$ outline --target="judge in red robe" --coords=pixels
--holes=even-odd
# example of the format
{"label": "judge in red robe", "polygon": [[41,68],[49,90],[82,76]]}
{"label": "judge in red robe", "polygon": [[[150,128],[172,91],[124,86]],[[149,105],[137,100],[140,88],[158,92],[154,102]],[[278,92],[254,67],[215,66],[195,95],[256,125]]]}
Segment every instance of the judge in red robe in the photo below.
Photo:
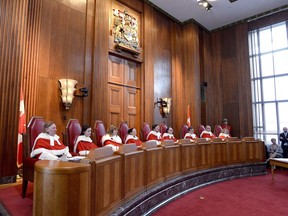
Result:
{"label": "judge in red robe", "polygon": [[197,138],[198,138],[196,134],[195,135],[193,127],[188,127],[188,132],[185,134],[184,139],[190,139],[191,143],[192,142]]}
{"label": "judge in red robe", "polygon": [[172,140],[176,143],[179,141],[174,137],[173,132],[173,128],[172,127],[168,127],[166,130],[166,131],[163,135],[163,137],[162,135],[163,140]]}
{"label": "judge in red robe", "polygon": [[137,131],[135,128],[131,128],[128,130],[128,134],[125,141],[125,144],[136,144],[138,146],[142,146],[142,140],[141,142],[137,136],[136,137]]}
{"label": "judge in red robe", "polygon": [[62,143],[59,138],[56,134],[57,129],[55,124],[52,122],[47,122],[44,124],[44,128],[43,132],[38,135],[34,143],[31,154],[30,155],[32,158],[36,158],[42,160],[57,160],[61,157],[65,156],[66,158],[68,157],[72,157],[72,156],[69,152],[69,148]]}
{"label": "judge in red robe", "polygon": [[225,129],[222,129],[222,131],[219,135],[219,139],[220,137],[223,141],[224,140],[231,137],[229,134],[229,130],[227,128],[223,128]]}
{"label": "judge in red robe", "polygon": [[207,139],[216,138],[216,137],[211,131],[211,126],[207,125],[205,128],[205,130],[201,133],[200,138],[206,138]]}
{"label": "judge in red robe", "polygon": [[225,117],[222,121],[221,128],[223,129],[225,129],[223,128],[228,129],[229,133],[230,137],[232,133],[232,127],[233,126],[229,125],[227,117],[226,119]]}
{"label": "judge in red robe", "polygon": [[118,128],[115,126],[113,125],[112,124],[106,134],[102,137],[102,144],[105,146],[111,146],[114,152],[119,150],[119,146],[123,145],[122,144],[122,141],[120,137],[119,135],[118,137]]}
{"label": "judge in red robe", "polygon": [[160,127],[156,124],[155,123],[152,127],[152,129],[147,136],[147,140],[155,140],[157,143],[157,145],[160,145],[163,140],[163,139],[160,132]]}
{"label": "judge in red robe", "polygon": [[94,143],[93,142],[91,138],[90,138],[92,130],[90,126],[86,125],[83,125],[81,133],[81,135],[77,137],[74,147],[73,151],[78,154],[82,156],[83,155],[87,155],[89,154],[89,150],[97,148],[97,145]]}

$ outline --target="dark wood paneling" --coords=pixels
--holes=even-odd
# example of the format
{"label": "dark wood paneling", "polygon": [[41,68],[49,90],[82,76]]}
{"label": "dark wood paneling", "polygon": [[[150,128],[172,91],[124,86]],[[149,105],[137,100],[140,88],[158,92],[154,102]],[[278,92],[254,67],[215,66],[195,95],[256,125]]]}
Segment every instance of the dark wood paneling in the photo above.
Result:
{"label": "dark wood paneling", "polygon": [[244,136],[253,136],[252,125],[252,113],[251,90],[249,66],[248,33],[246,23],[226,29],[212,33],[209,42],[210,40],[211,49],[204,56],[204,62],[209,57],[210,57],[212,68],[208,65],[204,67],[204,78],[208,83],[206,95],[206,117],[208,124],[214,125],[220,123],[222,118],[228,118],[233,128],[233,136],[243,137]]}
{"label": "dark wood paneling", "polygon": [[[1,75],[0,84],[0,163],[0,180],[5,183],[15,181],[17,172],[16,161],[18,134],[19,107],[20,105],[20,88],[25,55],[28,46],[26,37],[27,30],[26,23],[27,25],[28,1],[26,0],[21,1],[15,0],[9,1],[2,1],[0,8],[1,19],[0,20],[0,77]],[[7,177],[13,177],[8,179],[7,180],[1,178],[6,176]]]}
{"label": "dark wood paneling", "polygon": [[286,8],[286,10],[275,13],[269,16],[257,19],[254,21],[249,22],[248,25],[249,31],[252,30],[256,30],[254,29],[260,28],[265,26],[274,24],[279,22],[286,21],[288,20],[288,11]]}
{"label": "dark wood paneling", "polygon": [[[200,124],[201,120],[201,113],[200,106],[201,108],[200,97],[200,68],[199,49],[198,28],[194,24],[190,24],[183,27],[178,26],[177,24],[173,24],[171,28],[174,34],[171,34],[172,57],[171,62],[172,60],[172,100],[172,115],[173,119],[172,119],[174,130],[178,132],[182,126],[187,120],[187,107],[189,104],[190,108],[191,124],[196,128]],[[179,137],[179,133],[173,134],[177,137]]]}
{"label": "dark wood paneling", "polygon": [[154,17],[155,11],[150,5],[144,4],[144,12],[145,16],[143,18],[143,41],[144,57],[145,67],[143,68],[143,72],[141,77],[144,90],[143,94],[141,98],[142,104],[141,110],[143,110],[142,116],[143,122],[149,123],[150,125],[154,123],[154,57],[155,59],[154,49],[156,41],[155,16]]}

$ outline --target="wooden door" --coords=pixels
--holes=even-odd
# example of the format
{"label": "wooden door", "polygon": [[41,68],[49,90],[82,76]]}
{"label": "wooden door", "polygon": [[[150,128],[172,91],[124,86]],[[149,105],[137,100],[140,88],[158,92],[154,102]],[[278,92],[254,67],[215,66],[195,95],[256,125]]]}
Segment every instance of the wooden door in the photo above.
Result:
{"label": "wooden door", "polygon": [[108,104],[108,108],[109,112],[108,117],[108,125],[113,124],[117,126],[122,121],[126,121],[129,127],[133,127],[140,128],[140,96],[141,92],[140,83],[140,67],[137,63],[130,61],[111,55],[109,55],[108,66],[108,98],[109,96]]}

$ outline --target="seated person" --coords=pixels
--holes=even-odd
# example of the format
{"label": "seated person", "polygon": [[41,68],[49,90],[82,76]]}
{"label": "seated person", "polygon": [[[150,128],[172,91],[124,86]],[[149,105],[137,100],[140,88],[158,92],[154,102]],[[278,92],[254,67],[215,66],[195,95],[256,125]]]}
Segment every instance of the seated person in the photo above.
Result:
{"label": "seated person", "polygon": [[195,135],[193,127],[189,126],[191,127],[188,127],[188,132],[185,134],[184,139],[190,139],[191,142],[195,140],[197,138],[198,138],[196,134]]}
{"label": "seated person", "polygon": [[94,143],[93,142],[91,138],[90,138],[92,130],[90,126],[86,125],[83,125],[82,130],[80,136],[77,137],[74,147],[73,151],[76,153],[77,153],[82,156],[83,155],[87,155],[89,154],[89,150],[97,148],[97,145]]}
{"label": "seated person", "polygon": [[225,117],[222,121],[221,128],[223,129],[227,128],[225,129],[228,129],[228,132],[231,137],[232,131],[232,127],[233,126],[229,125],[227,117],[226,119]]}
{"label": "seated person", "polygon": [[114,152],[119,150],[119,146],[122,145],[122,141],[120,137],[119,135],[118,137],[118,130],[116,126],[113,125],[112,124],[106,134],[102,137],[102,142],[103,146],[111,146]]}
{"label": "seated person", "polygon": [[204,128],[206,129],[201,133],[200,138],[206,138],[207,139],[216,138],[216,137],[211,131],[211,127],[212,126],[208,125]]}
{"label": "seated person", "polygon": [[175,143],[179,141],[174,137],[173,132],[173,128],[171,127],[169,127],[165,130],[167,131],[163,134],[162,138],[163,136],[163,140],[173,140]]}
{"label": "seated person", "polygon": [[152,129],[147,136],[147,141],[152,140],[153,140],[157,141],[157,145],[161,144],[161,143],[163,140],[161,136],[161,134],[159,130],[160,130],[160,128],[157,124],[153,124],[155,125],[152,125]]}
{"label": "seated person", "polygon": [[271,139],[272,144],[268,146],[267,151],[269,155],[269,159],[268,160],[272,158],[283,158],[283,150],[280,145],[279,146],[276,142],[276,139],[274,138]]}
{"label": "seated person", "polygon": [[137,132],[138,131],[134,128],[130,128],[128,131],[128,134],[125,141],[125,144],[129,144],[133,143],[137,145],[137,146],[141,146],[142,145],[142,141],[140,141],[140,139],[136,136]]}
{"label": "seated person", "polygon": [[59,139],[59,136],[55,134],[57,130],[55,123],[53,122],[45,122],[43,132],[38,135],[34,143],[31,154],[29,155],[33,158],[36,158],[42,160],[57,160],[61,158],[59,157],[72,157],[72,156],[69,152],[69,148],[62,143]]}
{"label": "seated person", "polygon": [[220,138],[223,140],[227,138],[230,138],[231,137],[229,133],[229,130],[227,128],[223,128],[225,129],[222,129],[222,131],[219,135],[219,139]]}

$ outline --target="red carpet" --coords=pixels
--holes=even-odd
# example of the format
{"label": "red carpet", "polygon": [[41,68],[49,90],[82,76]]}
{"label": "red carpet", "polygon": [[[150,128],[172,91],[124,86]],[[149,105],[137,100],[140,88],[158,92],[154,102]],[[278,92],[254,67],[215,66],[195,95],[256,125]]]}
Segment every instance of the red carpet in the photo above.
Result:
{"label": "red carpet", "polygon": [[[275,180],[273,184],[270,173],[267,175],[233,180],[210,185],[194,191],[168,204],[153,214],[155,216],[180,216],[192,215],[195,216],[265,216],[271,215],[278,216],[288,216],[288,171],[278,171],[277,169],[275,176]],[[7,188],[0,189],[0,200],[12,216],[31,216],[33,208],[33,187],[30,182],[28,187],[26,199],[22,199],[21,192],[22,186],[21,184]]]}
{"label": "red carpet", "polygon": [[197,216],[265,216],[269,216],[273,215],[278,216],[288,216],[288,171],[279,171],[277,170],[275,174],[275,180],[273,184],[272,177],[270,173],[267,175],[233,180],[210,185],[194,191],[168,204],[153,214],[153,216],[180,216],[190,215]]}
{"label": "red carpet", "polygon": [[33,184],[29,182],[26,197],[24,200],[22,197],[22,184],[17,185],[6,188],[0,189],[0,200],[3,204],[5,208],[9,213],[12,216],[31,216],[33,211]]}

